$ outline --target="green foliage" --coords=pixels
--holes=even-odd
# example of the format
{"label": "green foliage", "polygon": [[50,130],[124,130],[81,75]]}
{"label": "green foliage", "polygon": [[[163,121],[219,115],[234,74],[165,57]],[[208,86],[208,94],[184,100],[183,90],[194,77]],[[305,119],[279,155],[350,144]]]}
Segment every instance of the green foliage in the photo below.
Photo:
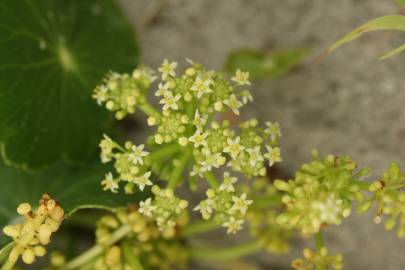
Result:
{"label": "green foliage", "polygon": [[0,190],[0,228],[17,217],[16,208],[21,202],[27,202],[33,205],[37,205],[39,199],[43,193],[49,193],[53,197],[60,202],[66,213],[69,215],[81,208],[96,208],[111,209],[111,207],[120,206],[131,200],[135,200],[137,197],[118,194],[112,195],[111,193],[103,192],[100,183],[100,179],[108,168],[99,164],[91,165],[85,170],[68,169],[60,164],[53,166],[42,172],[31,173],[23,172],[20,170],[0,164],[0,184],[2,187]]}
{"label": "green foliage", "polygon": [[229,72],[234,72],[238,69],[248,71],[253,79],[268,78],[272,78],[280,76],[286,73],[301,63],[309,51],[306,49],[292,49],[268,53],[257,50],[249,49],[242,49],[230,53],[225,64],[225,69]]}
{"label": "green foliage", "polygon": [[[362,36],[365,32],[384,30],[392,30],[405,31],[405,16],[397,15],[391,15],[389,16],[384,16],[370,21],[352,31],[333,44],[328,48],[328,52],[332,52],[344,44],[354,40]],[[397,54],[405,50],[405,44],[381,56],[379,60],[382,60]]]}
{"label": "green foliage", "polygon": [[94,155],[97,141],[108,124],[108,115],[95,105],[90,98],[92,89],[109,69],[124,71],[134,67],[138,60],[138,51],[130,26],[124,19],[114,0],[57,0],[5,0],[0,3],[0,60],[0,139],[4,161],[25,168],[40,168],[61,158],[76,163],[87,160]]}

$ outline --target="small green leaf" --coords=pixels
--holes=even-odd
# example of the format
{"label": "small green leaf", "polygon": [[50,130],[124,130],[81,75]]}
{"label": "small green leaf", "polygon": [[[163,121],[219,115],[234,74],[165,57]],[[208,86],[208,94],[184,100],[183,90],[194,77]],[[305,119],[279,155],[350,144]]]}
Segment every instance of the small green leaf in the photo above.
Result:
{"label": "small green leaf", "polygon": [[138,51],[131,28],[113,0],[2,0],[0,4],[0,137],[3,157],[6,163],[16,165],[23,168],[41,168],[62,158],[75,164],[88,160],[96,154],[95,147],[110,121],[108,114],[91,99],[91,92],[108,70],[127,71],[135,67],[138,60]]}
{"label": "small green leaf", "polygon": [[[405,16],[397,15],[389,15],[391,16],[386,16],[375,19],[368,22],[349,33],[339,40],[330,46],[327,51],[329,53],[335,50],[344,44],[361,37],[364,33],[372,31],[383,30],[394,30],[405,31]],[[388,57],[396,54],[403,50],[402,46],[390,52],[381,57],[382,60]]]}
{"label": "small green leaf", "polygon": [[229,55],[224,68],[229,72],[234,72],[238,69],[249,72],[252,79],[267,78],[273,78],[284,74],[302,62],[303,58],[307,55],[308,51],[307,49],[294,49],[275,52],[271,53],[267,53],[251,49],[242,49],[233,52]]}
{"label": "small green leaf", "polygon": [[36,206],[42,194],[48,193],[55,199],[60,202],[68,216],[80,209],[86,208],[111,209],[118,206],[122,206],[129,202],[134,202],[140,200],[139,196],[120,194],[114,194],[108,191],[103,191],[100,183],[109,167],[98,163],[89,166],[85,169],[78,170],[73,168],[68,168],[62,164],[56,164],[41,172],[29,173],[5,165],[0,163],[0,203],[0,229],[5,225],[17,218],[16,207],[24,201]]}
{"label": "small green leaf", "polygon": [[395,49],[390,51],[379,58],[379,60],[384,60],[388,58],[398,54],[405,50],[405,44],[402,45]]}

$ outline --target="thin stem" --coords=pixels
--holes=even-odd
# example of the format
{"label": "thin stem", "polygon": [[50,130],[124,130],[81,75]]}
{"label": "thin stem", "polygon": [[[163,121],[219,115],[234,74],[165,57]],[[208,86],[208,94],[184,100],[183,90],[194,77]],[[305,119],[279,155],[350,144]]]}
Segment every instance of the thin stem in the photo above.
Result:
{"label": "thin stem", "polygon": [[3,266],[2,266],[1,270],[9,270],[13,269],[13,268],[16,263],[16,261],[15,260],[11,261],[9,257]]}
{"label": "thin stem", "polygon": [[[325,248],[325,243],[324,238],[321,231],[320,231],[316,234],[315,235],[315,239],[316,247],[318,251],[319,253],[324,246]],[[322,264],[323,265],[316,265],[316,266],[315,270],[327,270],[327,266]]]}
{"label": "thin stem", "polygon": [[171,155],[179,151],[180,151],[181,147],[176,143],[172,143],[174,144],[170,144],[162,146],[162,147],[150,154],[150,157],[152,161],[157,161],[163,158]]}
{"label": "thin stem", "polygon": [[186,150],[183,154],[178,163],[173,170],[169,178],[168,186],[166,186],[170,189],[175,189],[175,188],[181,179],[182,174],[189,160],[191,153],[190,151]]}
{"label": "thin stem", "polygon": [[[65,265],[63,269],[74,269],[84,264],[102,253],[105,247],[100,245],[96,245],[89,249],[85,252],[73,259]],[[110,240],[104,245],[109,246],[117,242],[126,236],[127,234],[131,232],[131,227],[128,225],[124,225],[118,229],[112,234]]]}
{"label": "thin stem", "polygon": [[252,198],[253,202],[252,206],[250,207],[257,209],[266,209],[270,207],[277,206],[281,204],[281,199],[283,195],[279,194],[277,194],[273,195],[264,197],[256,197]]}
{"label": "thin stem", "polygon": [[325,247],[325,244],[323,236],[321,231],[320,231],[316,234],[315,235],[315,241],[317,250],[320,251],[321,249],[321,248]]}
{"label": "thin stem", "polygon": [[131,249],[131,247],[127,241],[124,241],[121,245],[121,246],[123,250],[123,254],[126,261],[131,267],[131,269],[136,270],[142,270],[144,269],[139,259],[134,253]]}
{"label": "thin stem", "polygon": [[181,235],[185,237],[188,237],[214,230],[220,227],[215,221],[211,220],[207,221],[201,221],[195,222],[185,227],[182,231]]}
{"label": "thin stem", "polygon": [[153,106],[148,103],[145,103],[139,106],[140,110],[142,110],[146,115],[150,117],[153,116],[158,116],[159,114],[159,113]]}
{"label": "thin stem", "polygon": [[214,172],[209,171],[207,172],[205,172],[204,175],[205,178],[211,187],[216,190],[217,188],[218,190],[219,185],[219,181],[213,173]]}
{"label": "thin stem", "polygon": [[259,251],[262,249],[262,245],[261,245],[255,241],[254,242],[246,243],[236,246],[218,249],[219,248],[193,248],[190,252],[190,256],[195,259],[200,260],[218,261],[221,260],[230,260],[242,257]]}

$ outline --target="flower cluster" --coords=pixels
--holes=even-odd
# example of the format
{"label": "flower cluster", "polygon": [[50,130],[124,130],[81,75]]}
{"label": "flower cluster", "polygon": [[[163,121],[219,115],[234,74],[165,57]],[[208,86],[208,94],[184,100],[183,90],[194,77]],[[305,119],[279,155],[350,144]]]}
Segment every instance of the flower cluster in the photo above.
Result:
{"label": "flower cluster", "polygon": [[286,193],[282,198],[282,202],[287,206],[285,212],[277,217],[277,222],[288,227],[300,229],[303,234],[310,234],[319,232],[322,226],[326,226],[329,224],[339,225],[344,217],[348,217],[351,213],[352,205],[352,201],[363,202],[365,197],[360,188],[361,182],[359,178],[369,173],[367,168],[357,171],[356,165],[349,156],[337,157],[330,155],[320,161],[316,156],[314,161],[303,165],[299,171],[295,174],[295,179],[288,181],[277,180],[273,183],[277,189]]}
{"label": "flower cluster", "polygon": [[340,253],[334,256],[330,256],[326,247],[322,247],[319,252],[314,252],[309,249],[304,249],[303,254],[304,258],[296,259],[292,262],[291,266],[297,270],[305,270],[326,269],[331,269],[328,267],[332,267],[332,269],[338,270],[343,269],[343,257]]}
{"label": "flower cluster", "polygon": [[[240,124],[238,128],[233,128],[228,120],[221,120],[221,113],[229,110],[239,116],[240,109],[252,99],[250,92],[244,88],[250,85],[249,73],[238,70],[230,80],[222,73],[204,69],[200,64],[189,61],[190,65],[183,73],[178,75],[176,69],[178,63],[165,60],[158,70],[162,76],[154,94],[159,100],[160,112],[147,102],[146,93],[154,78],[151,71],[144,68],[136,69],[132,75],[110,73],[105,80],[105,84],[96,88],[94,97],[108,108],[117,112],[117,118],[134,112],[137,107],[148,115],[147,124],[155,127],[155,132],[148,138],[148,147],[151,151],[150,155],[143,150],[144,145],[136,146],[127,142],[123,148],[106,136],[100,144],[102,162],[115,161],[115,168],[119,176],[114,177],[112,173],[108,173],[102,183],[105,190],[117,191],[121,181],[127,182],[124,191],[131,193],[135,184],[142,191],[145,186],[153,185],[150,179],[151,171],[163,180],[168,180],[168,190],[161,190],[154,186],[155,198],[143,201],[140,210],[144,215],[155,218],[161,229],[173,229],[177,216],[187,207],[186,202],[173,196],[172,190],[182,181],[184,176],[188,174],[190,183],[203,176],[211,185],[211,189],[207,191],[208,198],[199,205],[204,218],[210,218],[212,210],[216,210],[216,219],[227,228],[229,233],[241,229],[247,206],[252,202],[246,199],[246,194],[238,195],[229,189],[217,188],[214,182],[207,179],[208,175],[213,175],[213,170],[225,166],[249,178],[266,175],[266,167],[281,161],[281,152],[278,146],[281,135],[279,124],[267,122],[265,127],[260,127],[256,119],[250,119]],[[224,201],[229,208],[221,208]],[[107,98],[102,92],[108,93]]]}
{"label": "flower cluster", "polygon": [[383,214],[388,216],[388,218],[385,222],[385,228],[388,230],[393,230],[397,223],[397,219],[399,219],[398,237],[403,238],[405,237],[405,194],[403,190],[405,186],[405,175],[401,173],[399,165],[396,163],[392,163],[384,173],[382,178],[380,180],[376,181],[370,185],[369,190],[373,195],[370,199],[366,201],[360,206],[360,210],[363,211],[368,210],[374,201],[378,204],[377,213],[375,217],[375,223],[381,223]]}
{"label": "flower cluster", "polygon": [[94,267],[98,269],[133,269],[128,266],[122,249],[120,245],[116,244],[108,246],[110,240],[118,229],[124,226],[130,226],[131,232],[121,241],[130,245],[130,256],[140,261],[142,265],[148,269],[161,269],[163,270],[170,269],[174,266],[184,266],[188,260],[187,253],[179,238],[174,238],[172,234],[158,229],[153,220],[140,214],[137,210],[131,210],[119,209],[116,215],[107,215],[101,218],[97,223],[96,236],[97,243],[107,247],[104,255],[98,258],[95,263]]}
{"label": "flower cluster", "polygon": [[101,160],[104,162],[108,162],[114,159],[114,165],[119,176],[115,178],[111,172],[107,173],[104,180],[101,183],[104,190],[109,190],[114,193],[118,192],[119,182],[125,182],[125,193],[132,193],[135,185],[142,191],[143,191],[145,187],[153,184],[150,179],[151,175],[150,167],[148,157],[149,153],[144,150],[144,145],[137,146],[130,142],[126,142],[124,147],[122,147],[107,136],[105,134],[103,139],[100,144],[101,152]]}
{"label": "flower cluster", "polygon": [[214,214],[214,220],[223,226],[227,228],[227,233],[235,233],[241,229],[249,206],[253,201],[247,199],[247,194],[245,193],[239,194],[236,192],[233,184],[237,181],[237,177],[231,177],[229,173],[225,171],[224,176],[224,180],[217,190],[209,189],[206,191],[207,199],[200,202],[200,204],[193,209],[201,212],[203,219],[209,220]]}
{"label": "flower cluster", "polygon": [[145,96],[152,82],[157,78],[153,76],[152,71],[141,66],[133,71],[132,75],[126,74],[121,74],[114,72],[109,72],[104,80],[104,84],[96,87],[93,96],[99,105],[105,103],[105,107],[109,110],[115,112],[115,117],[118,119],[122,119],[128,114],[134,113],[137,107],[142,106],[146,101]]}
{"label": "flower cluster", "polygon": [[151,218],[156,221],[158,228],[166,234],[169,235],[174,235],[175,231],[175,226],[180,222],[186,218],[187,214],[185,210],[188,206],[188,202],[179,198],[175,196],[172,189],[161,189],[156,185],[152,187],[152,191],[154,195],[154,198],[149,198],[144,201],[141,201],[139,211],[144,216]]}
{"label": "flower cluster", "polygon": [[281,206],[282,206],[280,193],[273,185],[269,184],[269,178],[258,178],[250,185],[245,185],[239,188],[244,192],[245,192],[254,198],[255,203],[255,207],[250,207],[246,217],[249,224],[249,232],[260,245],[269,252],[276,254],[281,254],[289,252],[290,248],[289,240],[292,236],[292,230],[279,225],[276,221],[277,216],[282,211]]}
{"label": "flower cluster", "polygon": [[24,218],[24,223],[13,225],[9,225],[3,228],[4,234],[12,238],[14,243],[13,248],[9,256],[9,261],[16,262],[20,256],[21,256],[24,263],[31,264],[36,260],[36,257],[43,257],[46,253],[46,249],[43,247],[50,242],[51,234],[58,230],[59,227],[64,218],[64,211],[59,204],[59,203],[52,199],[48,194],[44,194],[39,202],[39,206],[37,210],[33,210],[31,205],[27,203],[20,204],[17,209],[17,213]]}

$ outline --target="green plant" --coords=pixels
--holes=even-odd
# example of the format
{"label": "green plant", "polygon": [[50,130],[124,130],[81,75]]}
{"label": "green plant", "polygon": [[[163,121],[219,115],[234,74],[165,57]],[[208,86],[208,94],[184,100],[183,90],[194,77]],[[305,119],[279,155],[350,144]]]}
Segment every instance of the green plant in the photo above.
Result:
{"label": "green plant", "polygon": [[[370,176],[370,168],[361,168],[348,156],[329,155],[322,157],[314,150],[313,160],[302,165],[291,179],[267,179],[268,168],[282,161],[280,147],[281,131],[278,123],[270,121],[261,126],[256,119],[247,119],[237,126],[225,118],[225,111],[240,116],[242,107],[253,99],[248,89],[250,74],[232,66],[235,72],[231,77],[223,73],[205,69],[201,64],[188,60],[189,66],[181,73],[176,70],[178,63],[165,60],[159,69],[160,82],[156,83],[158,75],[147,67],[139,66],[130,73],[110,71],[94,90],[93,97],[99,105],[114,113],[116,120],[121,120],[139,110],[146,115],[146,124],[154,129],[144,143],[122,142],[115,134],[102,136],[98,129],[101,162],[112,166],[87,163],[84,169],[68,167],[63,161],[35,174],[2,165],[0,181],[19,192],[34,182],[30,194],[41,198],[37,207],[31,202],[18,202],[17,213],[22,217],[3,227],[3,233],[12,240],[0,250],[1,270],[15,269],[19,259],[26,264],[31,264],[47,253],[46,247],[64,220],[83,224],[86,218],[80,217],[80,209],[99,208],[107,210],[96,214],[97,221],[85,225],[95,232],[95,244],[74,257],[67,251],[60,252],[53,246],[46,269],[167,269],[187,267],[189,260],[229,260],[263,250],[275,253],[287,253],[292,240],[297,237],[314,237],[316,250],[304,249],[302,258],[293,260],[291,266],[299,270],[343,269],[343,257],[340,253],[331,255],[323,238],[323,232],[331,226],[338,226],[352,214],[355,204],[359,213],[363,213],[377,206],[374,221],[379,224],[384,218],[387,231],[396,228],[399,238],[405,237],[405,176],[397,163],[392,163],[380,178],[375,179],[370,183],[364,180]],[[19,128],[6,132],[7,136],[1,138],[6,162],[29,168],[41,167],[66,154],[74,152],[79,157],[87,155],[81,145],[64,144],[62,148],[46,156],[26,155],[18,150]],[[252,240],[237,246],[225,247],[197,247],[188,240],[212,230],[219,229],[233,235],[247,226]],[[78,61],[65,44],[51,39],[53,57],[57,56],[57,66],[63,70],[62,75],[81,81],[86,72],[81,73],[83,63]],[[383,29],[405,30],[403,16],[388,16],[367,23],[330,47],[329,52],[367,31]],[[10,12],[15,5],[23,11],[31,12],[36,10],[30,1],[17,1],[7,5],[0,5],[0,10],[10,23],[14,18]],[[15,205],[14,198],[10,192],[4,199],[7,214],[0,214],[2,225],[8,223],[15,216],[7,212]],[[188,199],[190,193],[205,190],[206,198],[196,203]],[[152,94],[159,99],[160,110],[149,99],[151,90],[158,88]],[[31,32],[21,29],[24,38],[32,39]],[[11,63],[3,69],[21,68],[20,64]],[[258,77],[272,72],[265,68],[257,72]],[[2,105],[0,101],[0,108],[7,112],[15,105]],[[25,87],[20,89],[21,96],[30,96]],[[280,73],[291,67],[288,60]],[[38,178],[53,179],[52,185]],[[135,48],[132,43],[124,48],[130,51]],[[399,53],[401,47],[383,57]],[[199,212],[201,219],[194,218],[193,212]],[[48,3],[54,8],[61,9],[58,4]],[[9,27],[2,27],[3,31],[12,32]],[[41,63],[33,64],[33,68],[42,67]],[[3,123],[16,123],[3,118]],[[115,5],[105,9],[116,11]],[[35,148],[43,145],[34,141]],[[24,39],[18,44],[23,45],[28,41]],[[19,180],[10,184],[7,179]],[[11,96],[10,92],[4,91],[6,97]],[[74,142],[81,139],[68,137]],[[110,1],[100,1],[108,6]],[[259,61],[255,54],[253,63]],[[92,139],[85,136],[84,141]]]}

